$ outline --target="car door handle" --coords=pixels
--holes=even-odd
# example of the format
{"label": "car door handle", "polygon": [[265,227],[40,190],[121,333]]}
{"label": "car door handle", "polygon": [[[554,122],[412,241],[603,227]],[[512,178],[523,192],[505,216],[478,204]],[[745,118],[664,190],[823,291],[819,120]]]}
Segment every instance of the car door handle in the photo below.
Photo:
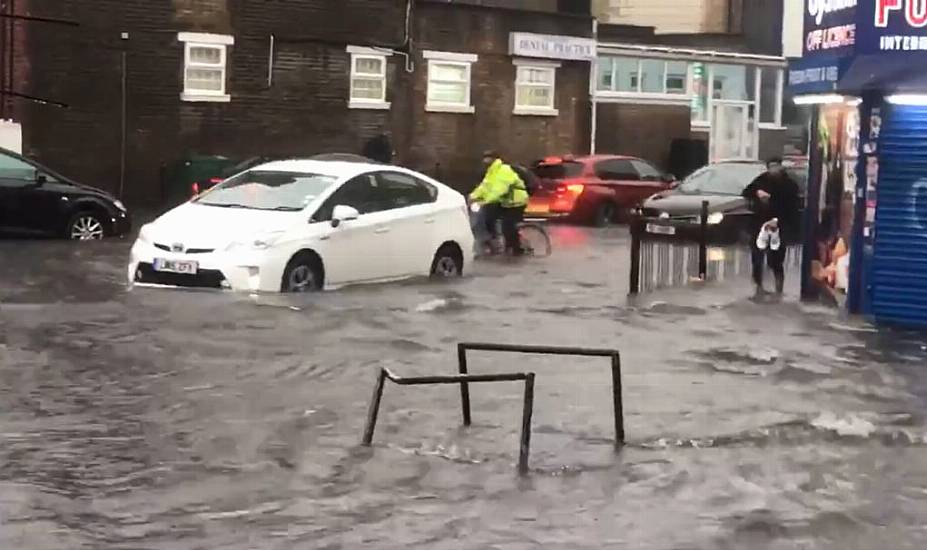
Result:
{"label": "car door handle", "polygon": [[390,227],[382,227],[375,229],[375,234],[384,234],[390,232]]}
{"label": "car door handle", "polygon": [[437,219],[433,217],[429,217],[424,220],[426,224],[434,224],[436,220]]}

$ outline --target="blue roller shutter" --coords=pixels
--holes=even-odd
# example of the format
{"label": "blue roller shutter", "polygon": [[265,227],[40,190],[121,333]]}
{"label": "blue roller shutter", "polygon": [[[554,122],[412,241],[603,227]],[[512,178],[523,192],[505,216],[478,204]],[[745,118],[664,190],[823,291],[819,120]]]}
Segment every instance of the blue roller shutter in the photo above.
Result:
{"label": "blue roller shutter", "polygon": [[872,268],[872,309],[877,322],[916,327],[927,326],[927,106],[890,106],[883,124],[880,141],[879,181],[877,187],[877,199],[875,244]]}

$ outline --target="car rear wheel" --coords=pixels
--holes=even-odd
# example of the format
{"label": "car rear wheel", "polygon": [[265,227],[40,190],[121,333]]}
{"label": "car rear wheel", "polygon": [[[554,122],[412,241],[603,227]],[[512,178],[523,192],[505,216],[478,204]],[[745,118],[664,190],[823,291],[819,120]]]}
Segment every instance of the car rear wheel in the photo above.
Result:
{"label": "car rear wheel", "polygon": [[66,237],[71,240],[100,240],[104,238],[105,234],[105,227],[101,217],[94,213],[85,211],[86,212],[79,212],[72,217],[67,226]]}
{"label": "car rear wheel", "polygon": [[454,245],[446,244],[437,251],[432,264],[431,273],[432,278],[453,278],[462,276],[463,272],[463,256],[459,249]]}
{"label": "car rear wheel", "polygon": [[615,206],[610,203],[605,203],[599,206],[593,219],[593,224],[597,227],[605,227],[611,224],[614,219],[615,213]]}
{"label": "car rear wheel", "polygon": [[322,266],[317,258],[311,254],[304,253],[296,255],[290,262],[284,273],[281,287],[281,291],[285,293],[304,293],[321,291],[324,283]]}

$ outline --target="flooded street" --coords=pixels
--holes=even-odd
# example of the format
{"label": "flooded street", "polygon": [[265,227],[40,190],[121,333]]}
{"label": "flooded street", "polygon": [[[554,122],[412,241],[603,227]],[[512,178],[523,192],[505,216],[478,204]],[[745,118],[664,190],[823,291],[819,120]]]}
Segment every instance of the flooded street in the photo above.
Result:
{"label": "flooded street", "polygon": [[[784,304],[753,304],[747,280],[655,293],[627,302],[628,240],[626,227],[603,230],[554,227],[555,255],[546,261],[479,263],[467,279],[445,284],[418,281],[305,296],[262,296],[126,287],[123,282],[129,242],[78,245],[37,241],[0,243],[0,548],[122,550],[343,548],[520,549],[921,549],[927,547],[927,372],[927,339],[903,333],[872,332],[825,309],[796,305],[796,287]],[[609,368],[606,360],[473,354],[470,372],[537,372],[530,477],[516,476],[522,391],[520,383],[472,386],[474,427],[462,430],[457,387],[387,387],[372,450],[359,445],[378,367],[387,365],[399,375],[454,374],[458,341],[618,348],[623,354],[627,447],[614,453]]]}

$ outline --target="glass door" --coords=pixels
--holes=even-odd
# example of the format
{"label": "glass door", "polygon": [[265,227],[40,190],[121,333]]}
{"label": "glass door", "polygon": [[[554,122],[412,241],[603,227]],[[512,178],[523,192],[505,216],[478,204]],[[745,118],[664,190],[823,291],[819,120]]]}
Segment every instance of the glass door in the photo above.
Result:
{"label": "glass door", "polygon": [[751,117],[752,105],[745,103],[738,103],[715,101],[712,110],[712,120],[710,140],[711,161],[727,160],[756,159],[756,125],[752,123]]}

